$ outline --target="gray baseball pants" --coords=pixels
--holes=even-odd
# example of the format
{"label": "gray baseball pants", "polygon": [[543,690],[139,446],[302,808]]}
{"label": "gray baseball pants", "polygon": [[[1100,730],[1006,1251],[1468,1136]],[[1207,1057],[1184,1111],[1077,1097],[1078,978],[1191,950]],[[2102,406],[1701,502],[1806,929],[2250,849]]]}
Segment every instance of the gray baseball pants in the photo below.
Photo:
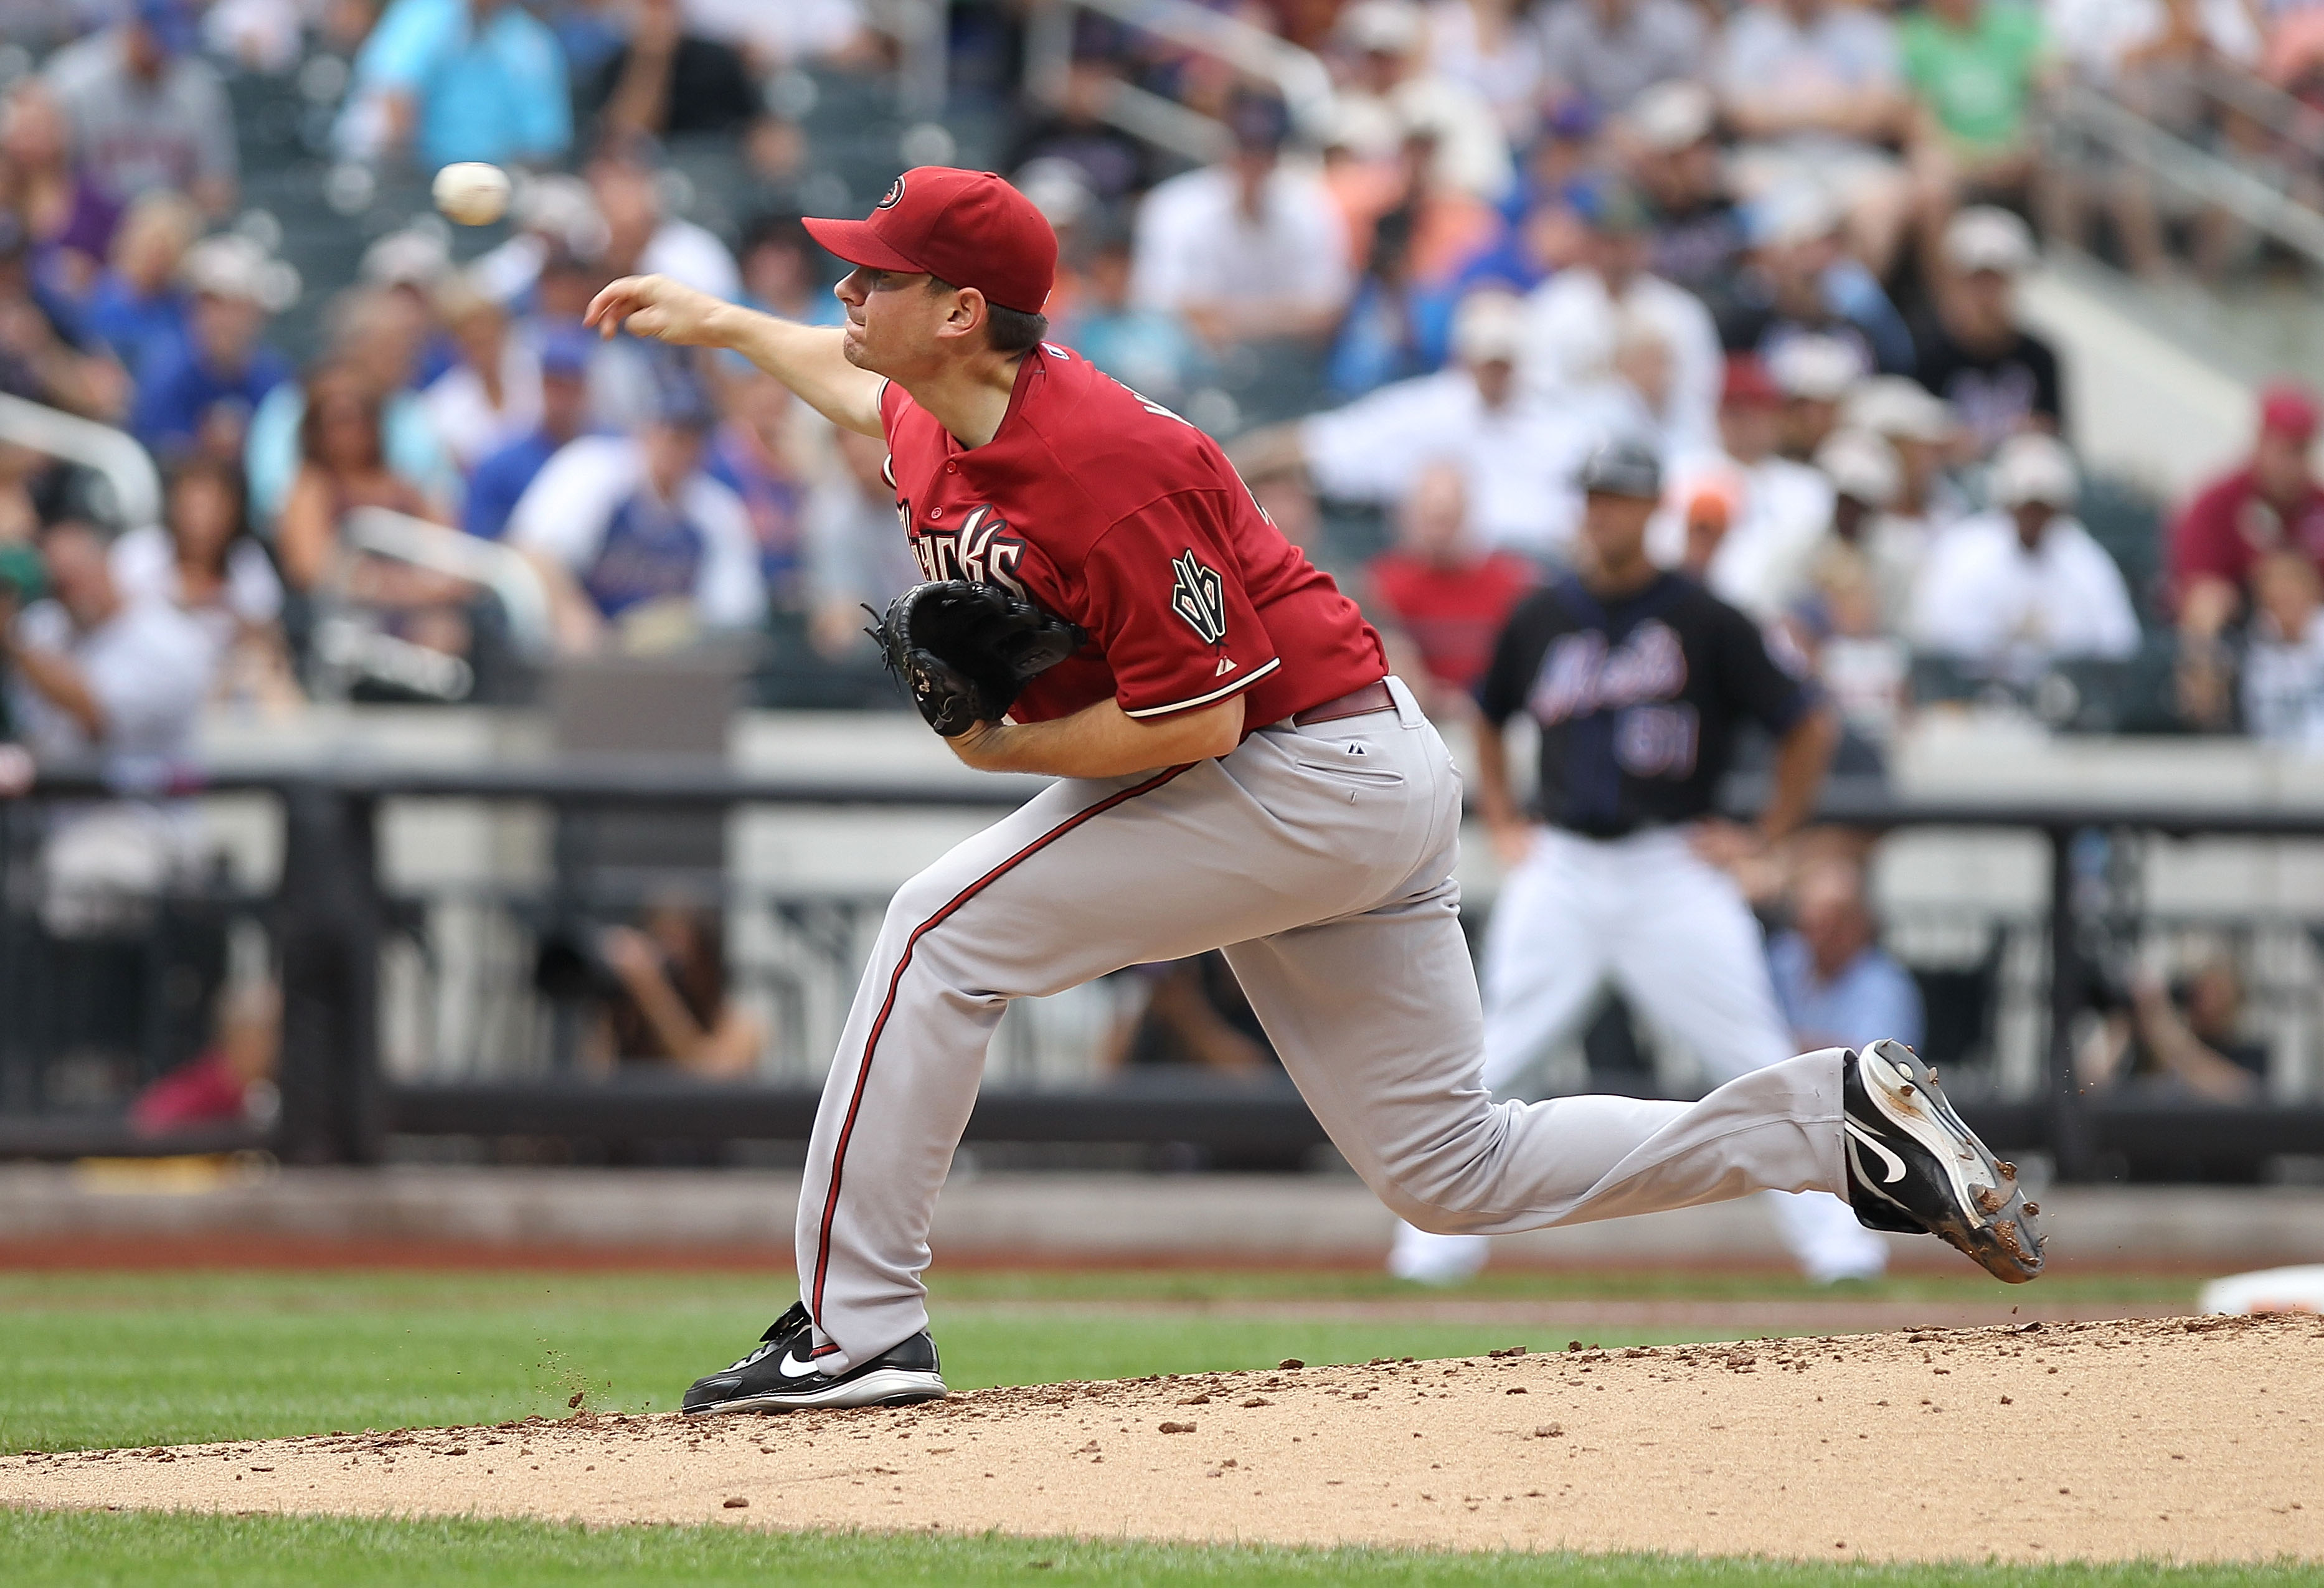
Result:
{"label": "gray baseball pants", "polygon": [[1059,781],[908,882],[894,896],[848,1020],[811,1138],[796,1233],[799,1279],[825,1371],[841,1371],[927,1326],[923,1281],[933,1208],[975,1099],[989,1038],[1010,998],[1052,994],[1120,968],[1222,948],[1293,1081],[1351,1167],[1395,1214],[1425,1230],[1489,1234],[1692,1205],[1768,1189],[1842,1191],[1840,1049],[1803,1055],[1737,1077],[1694,1103],[1589,1096],[1496,1103],[1482,1084],[1482,1023],[1476,979],[1458,920],[1459,777],[1447,749],[1400,681],[1390,680],[1397,708],[1301,728],[1282,723],[1256,733],[1227,757],[1130,779]]}

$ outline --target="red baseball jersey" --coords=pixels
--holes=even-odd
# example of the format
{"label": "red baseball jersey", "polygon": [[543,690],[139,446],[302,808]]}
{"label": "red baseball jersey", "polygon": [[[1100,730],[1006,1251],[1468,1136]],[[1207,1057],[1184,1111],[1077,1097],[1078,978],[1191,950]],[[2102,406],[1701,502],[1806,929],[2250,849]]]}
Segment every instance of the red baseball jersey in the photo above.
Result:
{"label": "red baseball jersey", "polygon": [[1387,675],[1384,649],[1355,605],[1275,528],[1216,444],[1194,426],[1120,385],[1070,350],[1045,343],[1021,359],[1007,413],[991,443],[966,449],[898,384],[886,384],[880,401],[899,514],[926,577],[995,583],[1088,630],[1089,643],[1027,686],[1010,714],[1021,723],[1061,717],[1110,697],[1131,717],[1149,718],[1213,704],[1247,690],[1246,723],[1254,729],[1351,692]]}

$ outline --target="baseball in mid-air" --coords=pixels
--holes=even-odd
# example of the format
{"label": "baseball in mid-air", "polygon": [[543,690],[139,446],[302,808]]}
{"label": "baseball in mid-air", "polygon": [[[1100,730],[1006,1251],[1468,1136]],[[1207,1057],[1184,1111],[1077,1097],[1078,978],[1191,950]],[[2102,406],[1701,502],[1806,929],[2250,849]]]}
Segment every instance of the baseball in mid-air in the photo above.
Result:
{"label": "baseball in mid-air", "polygon": [[507,212],[512,186],[507,173],[495,165],[477,161],[447,164],[438,172],[432,185],[432,198],[438,211],[457,225],[482,226],[492,224]]}

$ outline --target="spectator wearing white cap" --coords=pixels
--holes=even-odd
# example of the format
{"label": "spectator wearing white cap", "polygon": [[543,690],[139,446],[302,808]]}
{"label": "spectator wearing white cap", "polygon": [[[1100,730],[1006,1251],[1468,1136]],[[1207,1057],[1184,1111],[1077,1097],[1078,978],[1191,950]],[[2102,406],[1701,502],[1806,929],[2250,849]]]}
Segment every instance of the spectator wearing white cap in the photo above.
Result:
{"label": "spectator wearing white cap", "polygon": [[1927,553],[1930,535],[1923,522],[1894,512],[1903,485],[1903,469],[1895,450],[1884,438],[1868,430],[1844,428],[1833,430],[1817,449],[1812,465],[1831,481],[1834,494],[1831,526],[1832,541],[1859,555],[1870,582],[1881,631],[1900,635],[1908,624],[1913,593]]}
{"label": "spectator wearing white cap", "polygon": [[1181,315],[1214,349],[1277,337],[1319,341],[1335,327],[1353,285],[1347,225],[1319,173],[1281,158],[1289,130],[1287,111],[1277,98],[1247,94],[1229,108],[1236,148],[1226,161],[1167,180],[1147,194],[1136,215],[1131,294],[1137,304]]}
{"label": "spectator wearing white cap", "polygon": [[[1878,627],[1899,633],[1925,548],[1925,538],[1914,525],[1887,518],[1886,510],[1894,501],[1899,472],[1893,450],[1879,438],[1862,431],[1835,430],[1817,448],[1811,471],[1820,477],[1812,494],[1805,481],[1798,482],[1798,514],[1786,520],[1766,515],[1726,537],[1710,571],[1725,597],[1769,619],[1794,617],[1821,582],[1820,570],[1837,555],[1858,563],[1871,584]],[[1824,504],[1827,515],[1819,524],[1804,510],[1811,500]],[[1777,474],[1788,487],[1790,460],[1779,460],[1786,466]]]}
{"label": "spectator wearing white cap", "polygon": [[1721,374],[1720,343],[1713,319],[1700,299],[1648,271],[1649,217],[1636,194],[1624,184],[1607,180],[1589,191],[1582,207],[1589,237],[1578,263],[1543,283],[1528,297],[1519,372],[1528,390],[1551,396],[1602,383],[1613,373],[1624,321],[1651,328],[1660,337],[1669,359],[1668,379],[1653,417],[1667,451],[1676,455],[1711,445]]}
{"label": "spectator wearing white cap", "polygon": [[2064,403],[2058,356],[2046,341],[2021,327],[2015,307],[2015,283],[2038,260],[2032,233],[2016,216],[1997,208],[1978,205],[1958,212],[1945,229],[1934,319],[1915,335],[1920,355],[1916,375],[1930,391],[1950,402],[1977,453],[1987,454],[2013,434],[2030,429],[2064,433]]}
{"label": "spectator wearing white cap", "polygon": [[247,238],[229,233],[204,239],[187,252],[180,271],[191,299],[185,340],[166,345],[143,375],[131,429],[151,450],[166,457],[179,457],[198,450],[218,459],[239,460],[253,415],[266,395],[292,374],[288,359],[262,341],[270,317],[288,307],[300,292],[296,272]]}
{"label": "spectator wearing white cap", "polygon": [[1646,416],[1605,394],[1533,392],[1521,387],[1514,369],[1522,342],[1524,312],[1520,300],[1505,292],[1471,293],[1456,310],[1452,339],[1455,363],[1445,370],[1379,389],[1351,404],[1244,437],[1231,450],[1246,475],[1258,477],[1304,463],[1316,489],[1327,496],[1390,507],[1406,499],[1427,464],[1447,459],[1461,472],[1470,524],[1486,547],[1518,551],[1539,559],[1563,561],[1582,505],[1573,483],[1581,459],[1609,435],[1635,429]]}
{"label": "spectator wearing white cap", "polygon": [[1426,128],[1433,141],[1431,180],[1488,202],[1497,200],[1512,187],[1516,173],[1508,137],[1493,106],[1476,87],[1442,73],[1428,61],[1428,17],[1412,0],[1359,0],[1343,13],[1333,34],[1342,69],[1332,135],[1355,160],[1386,166],[1397,162],[1414,128]]}
{"label": "spectator wearing white cap", "polygon": [[1690,79],[1660,83],[1638,95],[1616,129],[1626,153],[1628,171],[1648,211],[1652,238],[1650,269],[1660,277],[1706,299],[1727,282],[1745,245],[1744,215],[1733,198],[1716,137],[1717,106],[1708,88]]}
{"label": "spectator wearing white cap", "polygon": [[1702,68],[1706,42],[1702,12],[1681,0],[1557,0],[1540,13],[1549,92],[1555,100],[1585,102],[1601,114],[1616,114],[1656,84],[1693,78]]}
{"label": "spectator wearing white cap", "polygon": [[1788,458],[1806,462],[1838,425],[1841,405],[1848,392],[1868,374],[1859,346],[1837,337],[1811,333],[1794,336],[1778,343],[1766,361],[1769,374],[1784,398],[1779,449]]}
{"label": "spectator wearing white cap", "polygon": [[1803,183],[1820,188],[1843,212],[1853,249],[1877,276],[1886,276],[1911,217],[1913,190],[1906,171],[1886,147],[1904,128],[1907,110],[1894,26],[1879,9],[1828,0],[1755,0],[1729,16],[1722,37],[1718,82],[1727,118],[1745,142],[1737,152],[1738,183],[1750,195]]}
{"label": "spectator wearing white cap", "polygon": [[1967,514],[1971,505],[1967,494],[1951,476],[1948,463],[1957,438],[1957,425],[1950,404],[1908,376],[1876,375],[1854,386],[1841,406],[1841,423],[1847,427],[1870,431],[1889,442],[1900,465],[1900,486],[1892,512],[1922,523],[1931,533]]}
{"label": "spectator wearing white cap", "polygon": [[1757,198],[1743,210],[1748,253],[1743,266],[1713,299],[1724,344],[1731,351],[1754,351],[1773,365],[1786,340],[1803,335],[1839,338],[1851,345],[1864,370],[1908,374],[1915,366],[1914,346],[1905,323],[1877,281],[1846,250],[1840,208],[1812,186],[1793,186]]}
{"label": "spectator wearing white cap", "polygon": [[1948,529],[1931,548],[1913,600],[1912,635],[1918,648],[2011,679],[2028,679],[2052,660],[2080,658],[2126,659],[2139,647],[2140,625],[2118,567],[2070,512],[2080,492],[2077,470],[2064,446],[2049,436],[2028,432],[2006,440],[1995,456],[1988,488],[1994,508]]}

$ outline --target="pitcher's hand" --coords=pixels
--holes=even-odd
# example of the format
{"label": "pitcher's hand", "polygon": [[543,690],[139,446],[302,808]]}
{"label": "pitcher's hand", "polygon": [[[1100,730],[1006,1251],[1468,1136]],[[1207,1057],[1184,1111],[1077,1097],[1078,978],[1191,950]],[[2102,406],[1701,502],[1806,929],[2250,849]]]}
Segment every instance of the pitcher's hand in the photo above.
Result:
{"label": "pitcher's hand", "polygon": [[716,324],[726,305],[721,300],[661,274],[619,278],[600,291],[585,313],[585,323],[608,339],[625,325],[632,334],[678,346],[724,346]]}

